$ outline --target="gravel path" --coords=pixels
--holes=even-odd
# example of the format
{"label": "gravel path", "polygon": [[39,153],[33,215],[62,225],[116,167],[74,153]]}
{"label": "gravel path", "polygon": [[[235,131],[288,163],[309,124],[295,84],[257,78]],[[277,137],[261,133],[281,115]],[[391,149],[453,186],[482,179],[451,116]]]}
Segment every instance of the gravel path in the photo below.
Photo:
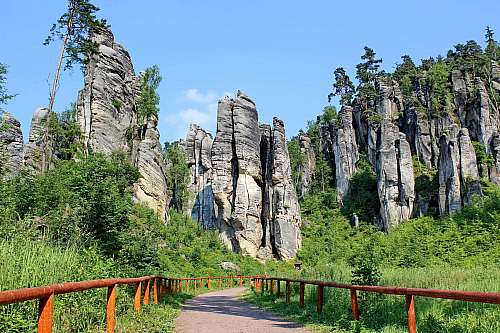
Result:
{"label": "gravel path", "polygon": [[247,288],[234,288],[231,289],[207,293],[197,296],[186,301],[180,316],[175,319],[175,326],[176,332],[183,333],[198,332],[215,332],[219,333],[232,332],[264,333],[265,332],[311,332],[301,328],[298,324],[281,318],[272,313],[256,308],[246,301],[236,299],[235,297]]}

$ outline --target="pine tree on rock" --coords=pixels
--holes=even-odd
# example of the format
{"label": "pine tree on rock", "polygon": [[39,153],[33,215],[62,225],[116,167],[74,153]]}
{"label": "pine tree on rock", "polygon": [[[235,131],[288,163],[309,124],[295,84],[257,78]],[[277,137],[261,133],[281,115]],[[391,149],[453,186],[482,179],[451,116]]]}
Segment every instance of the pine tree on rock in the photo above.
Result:
{"label": "pine tree on rock", "polygon": [[44,148],[42,154],[42,173],[44,173],[50,162],[50,152],[49,155],[49,161],[46,161],[49,137],[49,127],[51,115],[53,111],[53,106],[58,85],[59,75],[63,59],[66,59],[64,70],[71,70],[74,64],[81,64],[82,66],[90,61],[91,56],[98,54],[98,42],[93,42],[88,40],[88,34],[93,29],[97,29],[106,27],[106,21],[97,19],[94,13],[101,10],[88,1],[84,0],[68,0],[68,9],[51,28],[50,33],[43,45],[47,45],[57,39],[62,40],[63,42],[52,88],[50,95],[49,110],[46,122],[46,128],[43,138]]}
{"label": "pine tree on rock", "polygon": [[340,95],[340,100],[339,102],[341,106],[343,106],[350,103],[352,99],[354,92],[355,92],[353,83],[342,67],[338,67],[334,72],[335,78],[335,82],[333,85],[334,89],[334,93],[330,93],[328,96],[328,101],[331,101],[332,97]]}
{"label": "pine tree on rock", "polygon": [[382,62],[382,59],[375,59],[376,53],[370,47],[364,46],[365,54],[360,58],[366,61],[355,66],[357,70],[356,72],[357,76],[356,77],[359,81],[359,85],[357,89],[362,100],[365,104],[365,108],[368,109],[368,103],[375,98],[375,85],[374,85],[376,76],[379,72],[380,63]]}

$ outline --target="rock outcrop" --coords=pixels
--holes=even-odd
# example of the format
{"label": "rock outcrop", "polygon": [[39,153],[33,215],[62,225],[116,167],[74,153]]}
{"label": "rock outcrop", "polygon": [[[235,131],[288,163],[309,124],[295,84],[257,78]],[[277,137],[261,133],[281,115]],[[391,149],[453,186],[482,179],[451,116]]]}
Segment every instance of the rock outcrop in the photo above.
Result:
{"label": "rock outcrop", "polygon": [[338,197],[341,201],[348,194],[349,190],[351,176],[357,169],[357,163],[359,159],[358,148],[356,141],[356,137],[353,126],[353,110],[351,106],[343,106],[338,115],[338,120],[332,120],[327,128],[325,125],[321,129],[320,151],[326,156],[335,172],[335,188],[337,189]]}
{"label": "rock outcrop", "polygon": [[227,98],[219,100],[217,126],[217,132],[212,147],[212,170],[213,180],[212,187],[218,210],[217,222],[222,240],[228,247],[237,252],[241,251],[253,257],[270,260],[274,255],[283,261],[293,259],[301,245],[300,227],[301,223],[299,205],[292,182],[290,164],[283,124],[281,120],[274,118],[273,127],[259,123],[257,111],[254,102],[244,93],[233,99]]}
{"label": "rock outcrop", "polygon": [[43,146],[42,140],[44,132],[45,124],[45,120],[49,112],[47,108],[39,108],[33,113],[32,121],[30,127],[29,140],[24,147],[23,152],[23,165],[27,167],[27,168],[36,172],[41,172]]}
{"label": "rock outcrop", "polygon": [[16,119],[8,112],[4,112],[1,118],[0,145],[0,153],[3,165],[4,179],[9,179],[15,177],[21,168],[23,160],[23,135],[20,126],[21,126],[20,122]]}
{"label": "rock outcrop", "polygon": [[412,156],[410,146],[404,133],[399,132],[399,128],[388,120],[383,119],[378,133],[377,162],[376,170],[378,177],[378,192],[381,205],[380,212],[383,224],[381,230],[387,230],[403,221],[411,218],[415,196]]}
{"label": "rock outcrop", "polygon": [[165,174],[166,168],[162,155],[162,147],[159,141],[159,133],[156,127],[158,122],[157,116],[153,115],[148,117],[140,115],[137,109],[137,101],[140,94],[143,77],[143,72],[136,76],[129,53],[123,46],[115,42],[112,32],[108,29],[101,29],[91,34],[91,40],[99,43],[99,54],[93,58],[85,67],[84,76],[85,88],[78,94],[76,119],[82,129],[84,145],[94,152],[109,154],[115,152],[124,152],[129,156],[132,163],[138,167],[141,177],[139,181],[134,187],[134,194],[137,200],[146,204],[157,212],[164,221],[168,220],[170,196],[167,191]]}
{"label": "rock outcrop", "polygon": [[457,125],[452,125],[447,133],[443,134],[440,139],[439,174],[439,207],[441,215],[452,214],[460,210],[464,204],[473,202],[475,196],[480,197],[482,193],[480,184],[475,152],[470,140],[469,134],[467,129],[463,129],[459,130]]}
{"label": "rock outcrop", "polygon": [[191,124],[184,144],[188,166],[190,170],[190,178],[188,190],[192,195],[189,199],[187,213],[196,221],[206,229],[217,227],[217,212],[212,189],[212,159],[211,155],[213,140],[211,134],[195,124]]}
{"label": "rock outcrop", "polygon": [[298,192],[299,201],[303,200],[307,194],[311,186],[312,179],[316,165],[315,154],[314,149],[312,145],[311,140],[304,132],[299,132],[299,145],[301,154],[305,155],[305,160],[301,170],[301,177]]}

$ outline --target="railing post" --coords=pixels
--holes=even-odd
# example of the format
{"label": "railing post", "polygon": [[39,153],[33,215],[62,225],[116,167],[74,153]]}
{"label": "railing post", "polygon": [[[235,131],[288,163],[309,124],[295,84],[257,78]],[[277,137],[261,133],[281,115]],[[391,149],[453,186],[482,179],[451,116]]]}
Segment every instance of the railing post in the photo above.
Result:
{"label": "railing post", "polygon": [[182,281],[184,280],[180,279],[179,282],[179,292],[182,293]]}
{"label": "railing post", "polygon": [[211,287],[211,278],[208,278],[208,288],[210,291]]}
{"label": "railing post", "polygon": [[357,293],[356,289],[352,289],[350,290],[351,296],[352,307],[353,319],[356,321],[360,320],[359,319],[359,311],[357,299]]}
{"label": "railing post", "polygon": [[325,288],[321,285],[318,285],[318,289],[317,306],[317,313],[320,314],[322,313],[323,301],[323,288]]}
{"label": "railing post", "polygon": [[270,289],[270,293],[273,294],[274,292],[274,281],[272,278],[270,284],[271,285]]}
{"label": "railing post", "polygon": [[265,290],[268,291],[268,286],[269,288],[268,283],[269,282],[267,278],[266,277],[265,284]]}
{"label": "railing post", "polygon": [[194,289],[196,293],[197,290],[197,281],[195,278],[194,283]]}
{"label": "railing post", "polygon": [[173,287],[172,280],[168,280],[168,288],[169,296],[171,296],[173,291]]}
{"label": "railing post", "polygon": [[114,331],[115,308],[116,290],[116,283],[112,286],[108,287],[107,298],[106,320],[106,332],[109,333],[113,333]]}
{"label": "railing post", "polygon": [[231,276],[230,278],[230,288],[232,288],[233,284],[233,280]]}
{"label": "railing post", "polygon": [[280,282],[282,281],[278,280],[277,281],[277,297],[278,299],[281,298]]}
{"label": "railing post", "polygon": [[252,279],[250,276],[249,281],[249,287],[252,283]]}
{"label": "railing post", "polygon": [[153,286],[154,302],[156,304],[158,304],[158,300],[157,285],[156,280],[158,279],[154,278],[153,282]]}
{"label": "railing post", "polygon": [[186,292],[189,293],[189,284],[190,280],[188,279],[187,281]]}
{"label": "railing post", "polygon": [[203,282],[203,277],[201,280],[200,288],[203,288],[204,287]]}
{"label": "railing post", "polygon": [[159,278],[159,296],[160,300],[163,295],[163,279]]}
{"label": "railing post", "polygon": [[256,289],[258,291],[260,291],[260,279],[255,279]]}
{"label": "railing post", "polygon": [[414,303],[414,297],[413,295],[405,294],[406,301],[406,305],[408,324],[408,329],[409,333],[415,333],[417,332],[416,327],[415,308]]}
{"label": "railing post", "polygon": [[166,296],[168,292],[167,289],[167,280],[164,280],[164,295]]}
{"label": "railing post", "polygon": [[240,275],[239,281],[240,279],[239,284],[240,282],[240,287],[242,287],[242,282],[243,284],[242,278]]}
{"label": "railing post", "polygon": [[134,302],[134,306],[135,310],[139,313],[140,309],[141,289],[141,282],[137,282],[135,285]]}
{"label": "railing post", "polygon": [[53,314],[54,294],[49,295],[51,296],[39,299],[39,307],[38,324],[38,328],[37,333],[52,333],[52,318]]}
{"label": "railing post", "polygon": [[222,286],[221,281],[222,281],[220,277],[219,280],[219,289],[222,289]]}
{"label": "railing post", "polygon": [[286,304],[289,304],[290,302],[290,282],[288,281],[286,281]]}
{"label": "railing post", "polygon": [[304,282],[300,282],[300,307],[303,308],[304,308],[304,300],[305,288],[305,284]]}
{"label": "railing post", "polygon": [[145,290],[143,299],[143,303],[144,305],[148,305],[149,303],[149,294],[150,280],[146,280],[145,285]]}

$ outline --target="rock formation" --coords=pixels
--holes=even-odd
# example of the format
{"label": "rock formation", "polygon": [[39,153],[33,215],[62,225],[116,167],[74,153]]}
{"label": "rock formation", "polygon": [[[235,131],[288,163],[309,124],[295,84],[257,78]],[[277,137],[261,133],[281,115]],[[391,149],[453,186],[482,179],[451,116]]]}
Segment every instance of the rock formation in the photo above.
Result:
{"label": "rock formation", "polygon": [[316,166],[315,153],[312,145],[311,140],[304,132],[299,132],[299,141],[300,151],[305,157],[305,161],[301,171],[301,178],[299,186],[298,193],[299,200],[303,200],[310,188],[314,170]]}
{"label": "rock formation", "polygon": [[452,214],[460,210],[463,205],[473,201],[474,196],[481,196],[482,192],[479,182],[479,177],[476,160],[476,154],[470,140],[469,134],[467,129],[463,129],[459,130],[457,125],[452,125],[447,133],[443,134],[440,139],[439,174],[439,207],[441,215]]}
{"label": "rock formation", "polygon": [[29,142],[27,142],[23,150],[23,165],[27,167],[27,168],[36,172],[40,172],[42,168],[41,166],[42,162],[42,143],[43,133],[45,126],[45,119],[48,114],[48,108],[38,108],[34,113],[32,119],[31,126],[30,124]]}
{"label": "rock formation", "polygon": [[21,126],[20,122],[16,119],[8,112],[4,112],[1,118],[0,144],[1,162],[3,165],[4,179],[9,179],[15,177],[21,168],[23,160],[23,135],[20,126]]}
{"label": "rock formation", "polygon": [[206,229],[208,229],[216,227],[217,216],[217,212],[212,189],[212,159],[211,155],[213,139],[211,134],[207,132],[195,124],[191,124],[185,143],[185,149],[188,166],[190,170],[190,178],[188,190],[192,195],[189,199],[187,213],[196,221]]}
{"label": "rock formation", "polygon": [[393,124],[388,120],[383,119],[378,133],[377,160],[376,170],[378,177],[378,192],[381,205],[380,212],[383,224],[381,230],[389,230],[391,227],[411,218],[415,196],[414,185],[413,166],[410,145],[406,140],[406,136],[400,132],[397,126]]}
{"label": "rock formation", "polygon": [[338,120],[331,120],[329,127],[323,126],[321,129],[320,151],[326,156],[335,171],[335,187],[337,191],[339,199],[341,200],[349,193],[350,180],[351,176],[357,169],[357,163],[359,159],[358,148],[356,141],[356,137],[353,126],[353,110],[351,106],[343,106],[338,115]]}
{"label": "rock formation", "polygon": [[219,100],[217,126],[217,132],[212,147],[212,170],[213,180],[212,187],[218,210],[218,218],[217,223],[223,240],[227,246],[235,251],[242,251],[250,256],[265,259],[271,259],[273,255],[282,260],[292,260],[301,246],[300,226],[301,222],[299,205],[292,182],[290,164],[284,129],[282,121],[276,118],[273,122],[273,128],[259,123],[257,111],[254,102],[244,93],[233,99],[227,98]]}
{"label": "rock formation", "polygon": [[134,188],[134,193],[137,200],[146,204],[157,212],[163,220],[168,220],[168,209],[170,198],[167,190],[165,176],[166,167],[162,155],[162,147],[159,141],[159,134],[156,127],[158,121],[157,116],[144,117],[139,114],[136,105],[141,88],[143,72],[136,77],[130,56],[124,47],[114,41],[113,33],[108,29],[102,29],[92,34],[91,40],[99,43],[99,54],[93,58],[85,67],[84,76],[85,88],[78,94],[76,120],[80,124],[84,137],[84,145],[94,152],[109,154],[120,151],[129,155],[133,164],[139,168],[141,178]]}

